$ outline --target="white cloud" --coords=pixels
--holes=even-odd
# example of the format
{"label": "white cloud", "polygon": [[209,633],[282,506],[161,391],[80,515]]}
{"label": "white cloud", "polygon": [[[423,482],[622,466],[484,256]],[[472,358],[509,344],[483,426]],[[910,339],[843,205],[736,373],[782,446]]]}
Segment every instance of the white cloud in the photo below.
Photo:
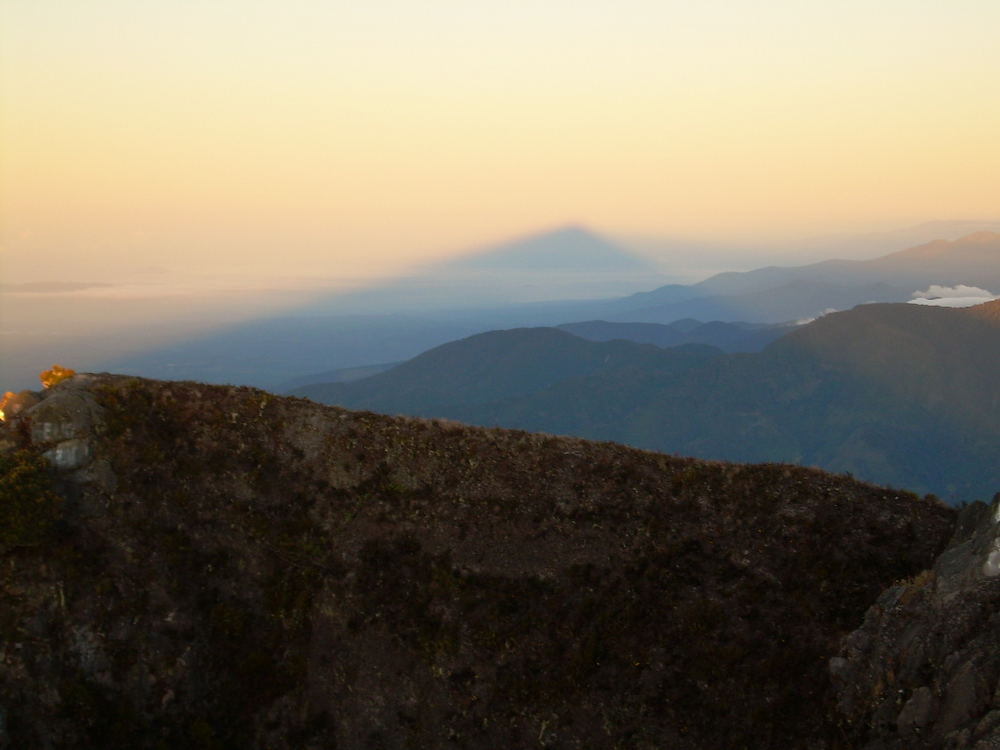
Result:
{"label": "white cloud", "polygon": [[838,312],[839,311],[835,308],[830,307],[825,309],[818,315],[814,317],[806,318],[799,319],[794,322],[795,325],[805,325],[811,323],[819,318],[832,313]]}
{"label": "white cloud", "polygon": [[927,290],[921,291],[915,291],[911,296],[914,298],[944,298],[987,297],[991,299],[996,298],[992,293],[982,288],[960,284],[955,286],[931,285]]}
{"label": "white cloud", "polygon": [[955,286],[931,285],[926,290],[913,292],[910,304],[916,304],[949,307],[967,307],[995,300],[999,297],[986,289],[960,284]]}

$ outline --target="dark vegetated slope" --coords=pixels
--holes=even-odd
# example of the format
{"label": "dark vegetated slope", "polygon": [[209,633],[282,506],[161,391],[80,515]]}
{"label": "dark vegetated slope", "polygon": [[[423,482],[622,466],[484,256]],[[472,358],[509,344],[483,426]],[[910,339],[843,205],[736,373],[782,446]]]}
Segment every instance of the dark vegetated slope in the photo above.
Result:
{"label": "dark vegetated slope", "polygon": [[[915,474],[896,471],[896,459],[909,460],[914,445],[940,451],[934,436],[917,429],[911,440],[906,425],[926,422],[926,413],[901,401],[887,400],[885,391],[844,372],[832,373],[799,361],[763,368],[758,360],[745,357],[718,358],[673,372],[635,371],[570,379],[524,398],[503,400],[487,407],[453,407],[448,416],[481,424],[498,424],[622,442],[695,456],[744,461],[782,461],[823,464],[840,471],[853,471],[891,484],[922,487]],[[882,439],[853,449],[870,425],[883,428]],[[931,481],[936,469],[929,467]],[[949,432],[946,443],[955,437]]]}
{"label": "dark vegetated slope", "polygon": [[965,314],[983,321],[995,326],[1000,324],[1000,301],[995,300],[991,302],[967,308],[962,311]]}
{"label": "dark vegetated slope", "polygon": [[[628,367],[581,370],[526,393],[498,390],[491,401],[485,387],[477,392],[478,401],[458,399],[442,388],[437,401],[410,402],[404,394],[408,385],[402,368],[331,392],[301,392],[345,405],[446,417],[470,422],[614,440],[650,449],[725,460],[795,462],[854,474],[871,481],[935,493],[954,501],[989,497],[1000,485],[1000,468],[994,459],[1000,449],[1000,327],[988,314],[999,302],[964,310],[907,305],[868,305],[824,317],[776,341],[760,353],[710,357],[689,349],[668,350],[658,359]],[[465,356],[463,341],[450,348],[449,377],[463,377],[469,369],[462,363],[488,355]],[[512,330],[505,339],[483,337],[497,360],[520,334]],[[531,369],[530,360],[519,365]]]}
{"label": "dark vegetated slope", "polygon": [[722,354],[717,350],[706,347],[687,347],[680,351],[668,352],[654,346],[622,341],[594,343],[555,328],[533,328],[488,332],[437,347],[384,373],[354,383],[320,384],[294,389],[293,394],[325,402],[338,402],[353,408],[374,408],[384,412],[438,417],[455,405],[475,405],[532,393],[578,375],[632,369],[686,367]]}
{"label": "dark vegetated slope", "polygon": [[887,584],[925,568],[949,536],[955,513],[939,504],[813,470],[780,465],[736,466],[648,453],[618,445],[345,411],[247,389],[79,375],[47,392],[41,404],[0,429],[0,446],[38,451],[86,443],[82,466],[55,478],[66,499],[56,523],[30,545],[4,549],[0,576],[5,663],[0,672],[0,698],[12,747],[193,748],[407,747],[698,748],[833,747],[838,732],[826,666],[842,635],[859,625],[864,609]]}
{"label": "dark vegetated slope", "polygon": [[827,316],[775,343],[768,351],[768,356],[780,362],[808,358],[826,366],[842,368],[887,387],[902,400],[932,408],[941,404],[956,426],[995,431],[1000,423],[1000,349],[1000,300],[971,308],[955,309],[915,305],[869,305],[858,307],[849,314]]}

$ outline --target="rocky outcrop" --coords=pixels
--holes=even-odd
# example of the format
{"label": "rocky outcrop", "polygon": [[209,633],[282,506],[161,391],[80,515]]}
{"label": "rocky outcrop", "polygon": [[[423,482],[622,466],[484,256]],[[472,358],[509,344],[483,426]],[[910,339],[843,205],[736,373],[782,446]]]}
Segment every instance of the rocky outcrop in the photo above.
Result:
{"label": "rocky outcrop", "polygon": [[[45,456],[57,470],[65,471],[81,469],[89,464],[93,457],[93,441],[101,432],[99,425],[99,409],[93,396],[86,390],[86,386],[94,381],[93,376],[81,375],[68,382],[58,390],[36,392],[26,391],[10,395],[7,418],[12,420],[19,417],[18,422],[28,434],[29,442],[34,446],[45,449]],[[10,435],[5,442],[13,445],[13,439]]]}
{"label": "rocky outcrop", "polygon": [[[54,386],[0,428],[0,498],[13,498],[20,528],[0,552],[0,747],[35,748],[615,748],[834,748],[840,735],[826,665],[881,590],[930,566],[952,532],[955,511],[934,501],[809,469],[780,465],[734,465],[672,457],[605,443],[352,412],[248,389],[80,375]],[[930,684],[908,711],[916,723],[939,697]],[[978,696],[979,684],[957,665],[953,677]]]}
{"label": "rocky outcrop", "polygon": [[867,612],[863,626],[846,639],[843,652],[830,662],[837,689],[837,702],[855,745],[874,750],[936,748],[987,750],[1000,747],[1000,551],[1000,494],[990,506],[978,502],[963,509],[952,542],[929,570],[887,589]]}

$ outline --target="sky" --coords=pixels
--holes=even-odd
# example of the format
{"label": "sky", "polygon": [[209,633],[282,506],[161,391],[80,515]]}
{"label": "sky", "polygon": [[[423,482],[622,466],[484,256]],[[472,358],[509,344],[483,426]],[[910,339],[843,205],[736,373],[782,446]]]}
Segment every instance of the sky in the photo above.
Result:
{"label": "sky", "polygon": [[573,223],[609,232],[693,237],[734,242],[889,228],[935,219],[997,219],[1000,202],[1000,44],[1000,4],[993,0],[538,0],[534,3],[487,0],[0,0],[0,273],[4,282],[103,280],[187,271],[340,278],[384,272],[533,231]]}

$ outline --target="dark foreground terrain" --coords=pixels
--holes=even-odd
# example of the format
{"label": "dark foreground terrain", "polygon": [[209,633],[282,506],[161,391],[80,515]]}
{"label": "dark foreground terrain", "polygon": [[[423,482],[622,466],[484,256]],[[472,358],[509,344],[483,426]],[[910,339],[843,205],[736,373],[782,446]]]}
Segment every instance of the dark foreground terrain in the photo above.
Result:
{"label": "dark foreground terrain", "polygon": [[955,544],[928,572],[955,529],[956,511],[929,500],[813,470],[773,464],[743,466],[671,457],[604,443],[353,412],[249,389],[78,374],[0,426],[0,748],[813,748],[945,746],[970,747],[994,731],[996,607],[1000,592],[986,562],[994,546],[993,513],[979,503],[965,510]]}

